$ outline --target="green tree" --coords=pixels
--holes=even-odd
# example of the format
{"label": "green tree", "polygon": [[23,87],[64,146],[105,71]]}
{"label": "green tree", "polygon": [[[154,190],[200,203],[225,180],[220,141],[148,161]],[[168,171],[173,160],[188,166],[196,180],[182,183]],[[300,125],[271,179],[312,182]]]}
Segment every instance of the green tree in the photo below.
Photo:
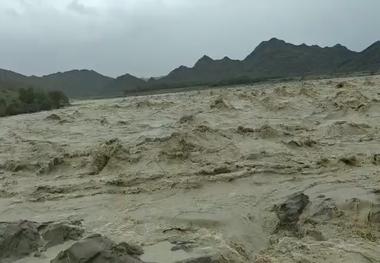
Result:
{"label": "green tree", "polygon": [[0,99],[0,117],[2,117],[6,116],[6,111],[7,107],[6,102],[4,99]]}
{"label": "green tree", "polygon": [[67,105],[69,104],[69,100],[67,96],[61,91],[60,91],[54,90],[56,91],[52,91],[48,92],[48,96],[51,101],[53,108],[59,108],[65,105]]}
{"label": "green tree", "polygon": [[26,89],[23,88],[19,89],[19,100],[24,103],[29,104],[33,103],[35,99],[34,89],[31,87],[30,87]]}
{"label": "green tree", "polygon": [[20,101],[24,103],[26,103],[27,99],[27,94],[26,89],[22,88],[21,87],[18,91],[19,95],[19,97],[18,95]]}
{"label": "green tree", "polygon": [[35,96],[34,89],[31,87],[30,86],[27,90],[27,104],[30,104],[34,102],[35,100]]}
{"label": "green tree", "polygon": [[41,111],[42,110],[48,110],[52,109],[52,103],[48,96],[45,92],[40,91],[35,93],[35,101],[39,106]]}
{"label": "green tree", "polygon": [[7,106],[6,111],[6,115],[15,115],[25,113],[27,113],[27,105],[23,103],[18,102],[14,101],[16,102],[12,102],[8,105]]}

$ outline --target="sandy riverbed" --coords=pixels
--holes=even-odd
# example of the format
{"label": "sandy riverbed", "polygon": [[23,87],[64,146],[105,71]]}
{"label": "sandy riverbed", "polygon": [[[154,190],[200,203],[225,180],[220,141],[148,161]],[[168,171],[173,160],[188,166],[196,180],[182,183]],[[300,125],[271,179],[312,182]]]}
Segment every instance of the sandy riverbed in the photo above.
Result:
{"label": "sandy riverbed", "polygon": [[[230,262],[380,262],[379,234],[380,214],[380,154],[380,76],[275,84],[129,98],[78,102],[68,108],[56,111],[10,117],[0,119],[0,221],[26,220],[42,221],[82,219],[87,233],[100,233],[118,242],[125,241],[144,246],[145,254],[141,257],[146,262],[169,263],[193,257],[216,255]],[[301,220],[297,234],[278,230],[278,219],[273,209],[274,205],[283,203],[288,196],[301,191],[310,197],[310,203]],[[337,84],[343,81],[343,87],[337,88]],[[42,262],[48,259],[33,259]]]}

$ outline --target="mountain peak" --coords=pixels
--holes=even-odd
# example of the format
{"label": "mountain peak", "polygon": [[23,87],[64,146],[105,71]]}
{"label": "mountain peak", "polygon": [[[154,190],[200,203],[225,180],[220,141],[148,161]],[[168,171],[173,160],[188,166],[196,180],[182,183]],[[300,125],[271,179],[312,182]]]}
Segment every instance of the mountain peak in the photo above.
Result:
{"label": "mountain peak", "polygon": [[189,68],[183,65],[180,65],[179,67],[170,72],[167,76],[173,75],[174,73],[174,75],[177,74],[181,74],[181,72],[184,72],[188,70]]}
{"label": "mountain peak", "polygon": [[101,75],[101,74],[93,70],[85,69],[75,69],[71,70],[62,72],[61,71],[54,73],[46,75],[41,76],[44,77],[50,77],[59,75],[63,76],[70,75],[85,75],[83,74],[90,75]]}
{"label": "mountain peak", "polygon": [[117,78],[117,79],[121,79],[134,78],[132,79],[136,78],[136,77],[128,73],[125,74],[118,77]]}
{"label": "mountain peak", "polygon": [[263,41],[263,42],[272,43],[287,43],[283,40],[279,39],[275,37],[271,38],[271,39],[267,41]]}
{"label": "mountain peak", "polygon": [[266,48],[270,48],[277,47],[275,48],[281,47],[287,44],[284,40],[280,40],[280,39],[274,37],[274,38],[269,39],[271,40],[261,42],[256,49]]}
{"label": "mountain peak", "polygon": [[202,55],[204,56],[202,57],[198,60],[196,64],[202,63],[206,63],[214,61],[213,60],[213,59],[206,55]]}
{"label": "mountain peak", "polygon": [[339,44],[337,44],[332,47],[333,49],[346,50],[344,51],[348,50],[348,48],[338,43]]}
{"label": "mountain peak", "polygon": [[221,60],[224,61],[231,61],[231,59],[227,56],[226,56]]}
{"label": "mountain peak", "polygon": [[281,40],[277,38],[274,37],[270,39],[271,40],[261,42],[258,47],[279,47],[283,46],[287,44],[284,40]]}
{"label": "mountain peak", "polygon": [[332,47],[337,48],[342,48],[342,46],[344,49],[344,46],[343,46],[342,45],[338,43],[339,44],[337,44]]}
{"label": "mountain peak", "polygon": [[256,56],[254,55],[265,50],[275,49],[279,49],[282,48],[288,44],[283,40],[273,37],[270,40],[261,42],[254,50],[252,53],[247,56],[245,60],[249,60]]}
{"label": "mountain peak", "polygon": [[179,70],[184,70],[189,69],[189,68],[183,65],[181,65],[176,69]]}
{"label": "mountain peak", "polygon": [[206,55],[202,56],[196,63],[195,66],[198,66],[203,64],[207,64],[214,61],[213,60],[213,59]]}
{"label": "mountain peak", "polygon": [[202,60],[209,61],[213,59],[209,57],[210,56],[205,55],[204,54],[200,60]]}
{"label": "mountain peak", "polygon": [[125,74],[116,78],[113,82],[109,83],[109,85],[103,87],[102,91],[106,94],[113,95],[121,95],[127,90],[131,91],[135,91],[138,88],[143,87],[147,85],[148,81],[136,77],[128,73]]}

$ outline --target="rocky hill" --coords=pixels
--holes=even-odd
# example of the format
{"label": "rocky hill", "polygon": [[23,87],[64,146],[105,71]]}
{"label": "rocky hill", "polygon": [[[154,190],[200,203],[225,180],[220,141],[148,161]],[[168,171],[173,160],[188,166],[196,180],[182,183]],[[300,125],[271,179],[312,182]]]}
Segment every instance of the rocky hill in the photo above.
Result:
{"label": "rocky hill", "polygon": [[104,76],[92,70],[75,70],[64,72],[60,72],[40,77],[32,76],[29,77],[7,70],[0,69],[0,80],[14,80],[25,83],[29,85],[42,88],[46,90],[61,90],[66,94],[71,97],[85,97],[97,95],[101,94],[101,90],[108,85],[113,82],[112,78]]}
{"label": "rocky hill", "polygon": [[309,46],[305,44],[295,45],[275,38],[263,42],[258,46],[243,60],[233,60],[227,57],[216,61],[205,55],[197,61],[192,68],[181,66],[175,69],[166,76],[158,78],[142,79],[126,74],[115,79],[104,76],[92,70],[76,70],[39,77],[33,76],[29,77],[7,70],[0,70],[0,80],[15,80],[46,89],[59,89],[71,97],[108,96],[119,96],[126,92],[134,93],[139,91],[156,90],[171,88],[178,88],[196,85],[206,85],[236,83],[243,81],[254,81],[261,79],[280,77],[282,78],[357,72],[380,72],[380,40],[361,52],[354,52],[339,44],[332,47]]}
{"label": "rocky hill", "polygon": [[66,72],[61,73],[61,72],[41,77],[29,77],[28,80],[35,85],[47,89],[56,89],[61,90],[71,97],[85,97],[89,96],[98,95],[103,88],[111,83],[112,83],[113,79],[100,74],[95,71],[91,70],[74,70]]}
{"label": "rocky hill", "polygon": [[156,81],[162,83],[194,82],[211,82],[218,81],[226,77],[238,75],[242,67],[241,62],[237,60],[231,60],[230,58],[226,57],[220,60],[214,60],[209,57],[205,55],[197,61],[193,68],[189,68],[184,66],[181,66],[171,72],[166,76]]}
{"label": "rocky hill", "polygon": [[357,53],[349,50],[345,47],[339,44],[332,47],[327,47],[323,48],[318,46],[308,46],[304,44],[297,46],[275,38],[263,42],[242,62],[244,66],[246,74],[253,77],[274,77],[278,76],[283,77],[288,77],[308,75],[316,75],[330,73],[337,71],[339,71],[338,68],[344,61],[349,60],[355,57]]}
{"label": "rocky hill", "polygon": [[344,62],[344,63],[339,67],[340,71],[351,72],[364,71],[375,72],[379,72],[380,70],[380,41],[377,41],[369,47],[362,52],[358,54],[353,58]]}
{"label": "rocky hill", "polygon": [[[244,76],[255,78],[280,77],[288,77],[310,75],[316,75],[337,72],[341,71],[340,65],[347,61],[351,61],[362,53],[354,52],[339,44],[331,47],[308,46],[304,44],[297,46],[275,38],[270,39],[272,40],[262,42],[257,48],[242,61],[232,60],[227,57],[221,60],[214,60],[206,56],[202,57],[192,68],[182,66],[172,71],[165,77],[159,80],[160,82],[173,83],[180,83],[186,81],[202,82],[219,81],[223,79],[234,78]],[[364,71],[368,65],[363,66]]]}
{"label": "rocky hill", "polygon": [[24,82],[27,81],[27,77],[23,75],[9,70],[1,69],[0,70],[0,80],[5,81],[9,80],[14,81],[20,81]]}
{"label": "rocky hill", "polygon": [[122,95],[126,91],[130,91],[135,92],[138,87],[142,87],[146,85],[147,85],[147,81],[144,80],[133,76],[129,74],[128,74],[123,75],[118,77],[108,85],[104,86],[100,91],[101,94],[104,95],[118,96]]}

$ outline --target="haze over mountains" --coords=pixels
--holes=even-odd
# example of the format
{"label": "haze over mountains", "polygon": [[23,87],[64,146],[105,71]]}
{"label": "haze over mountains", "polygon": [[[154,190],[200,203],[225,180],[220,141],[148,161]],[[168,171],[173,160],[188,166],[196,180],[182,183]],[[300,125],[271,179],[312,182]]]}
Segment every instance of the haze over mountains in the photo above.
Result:
{"label": "haze over mountains", "polygon": [[361,52],[354,52],[339,44],[332,47],[323,47],[291,44],[273,37],[268,41],[264,41],[258,46],[243,60],[233,60],[227,57],[220,60],[214,60],[206,55],[199,59],[192,68],[181,66],[161,78],[150,78],[148,81],[126,74],[115,79],[102,75],[92,70],[74,70],[66,72],[61,72],[40,77],[32,76],[28,77],[11,71],[0,69],[0,80],[7,80],[16,81],[46,89],[54,89],[61,90],[71,97],[106,96],[122,95],[126,91],[137,91],[144,88],[157,89],[168,86],[173,87],[187,85],[209,85],[224,80],[243,77],[255,79],[261,78],[284,77],[296,77],[314,75],[361,72],[380,72],[380,41],[376,42]]}

